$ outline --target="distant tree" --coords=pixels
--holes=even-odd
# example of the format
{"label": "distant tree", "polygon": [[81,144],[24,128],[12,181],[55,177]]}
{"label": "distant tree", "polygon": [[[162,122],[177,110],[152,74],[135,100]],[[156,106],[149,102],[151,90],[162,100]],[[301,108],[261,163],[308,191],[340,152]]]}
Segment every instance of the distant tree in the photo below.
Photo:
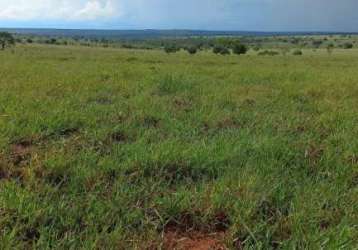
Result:
{"label": "distant tree", "polygon": [[186,50],[189,54],[193,55],[196,54],[198,49],[196,48],[198,47],[192,46],[188,47],[187,46]]}
{"label": "distant tree", "polygon": [[14,37],[10,33],[6,32],[0,32],[0,44],[1,50],[3,50],[7,47],[14,46],[16,42]]}
{"label": "distant tree", "polygon": [[220,45],[216,45],[215,47],[214,45],[213,51],[215,54],[228,55],[230,54],[230,50],[229,49],[225,47]]}
{"label": "distant tree", "polygon": [[165,52],[169,54],[170,53],[175,53],[179,51],[181,49],[175,45],[165,45],[164,50]]}
{"label": "distant tree", "polygon": [[49,39],[48,39],[44,42],[47,44],[52,44],[53,45],[57,43],[57,39],[53,38]]}
{"label": "distant tree", "polygon": [[300,42],[300,38],[295,37],[291,39],[291,43],[294,44],[298,44]]}
{"label": "distant tree", "polygon": [[233,45],[232,49],[234,54],[240,55],[243,54],[247,54],[245,53],[249,50],[248,49],[245,45],[238,43],[237,43]]}
{"label": "distant tree", "polygon": [[344,43],[343,46],[344,49],[352,49],[353,48],[353,44],[348,42],[346,43]]}
{"label": "distant tree", "polygon": [[132,49],[135,47],[133,45],[129,44],[125,43],[127,44],[122,44],[121,47],[127,49]]}
{"label": "distant tree", "polygon": [[254,51],[259,51],[260,50],[260,46],[257,45],[252,48]]}
{"label": "distant tree", "polygon": [[265,50],[260,52],[256,55],[263,56],[274,56],[279,55],[279,52],[270,50]]}
{"label": "distant tree", "polygon": [[328,53],[328,54],[332,54],[334,48],[334,44],[333,43],[329,43],[326,48]]}
{"label": "distant tree", "polygon": [[230,55],[231,53],[229,49],[225,47],[221,50],[221,53],[219,54],[224,55]]}
{"label": "distant tree", "polygon": [[297,49],[298,50],[294,50],[292,54],[296,56],[304,55],[303,54],[303,52],[301,50]]}
{"label": "distant tree", "polygon": [[323,41],[319,40],[314,40],[312,43],[312,44],[314,48],[318,48],[322,45]]}
{"label": "distant tree", "polygon": [[213,53],[217,54],[221,54],[220,53],[223,47],[221,46],[215,45],[213,48]]}
{"label": "distant tree", "polygon": [[29,38],[25,40],[27,41],[25,42],[29,43],[33,43],[33,40],[30,38]]}
{"label": "distant tree", "polygon": [[57,43],[57,39],[53,38],[50,40],[51,45],[52,44],[56,44]]}

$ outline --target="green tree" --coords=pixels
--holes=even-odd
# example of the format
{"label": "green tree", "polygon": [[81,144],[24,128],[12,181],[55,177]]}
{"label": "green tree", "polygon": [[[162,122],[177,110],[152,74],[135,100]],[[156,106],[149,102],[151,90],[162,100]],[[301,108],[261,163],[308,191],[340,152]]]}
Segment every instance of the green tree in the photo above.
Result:
{"label": "green tree", "polygon": [[220,45],[216,45],[215,47],[214,45],[213,51],[215,54],[228,55],[230,54],[230,50],[229,49],[225,47]]}
{"label": "green tree", "polygon": [[179,51],[181,49],[175,45],[166,45],[164,48],[165,52],[169,54],[170,53],[175,53]]}
{"label": "green tree", "polygon": [[14,46],[16,42],[14,37],[10,33],[6,32],[0,32],[0,46],[1,50],[3,50],[7,47]]}
{"label": "green tree", "polygon": [[197,48],[194,46],[190,46],[192,47],[187,47],[186,50],[188,53],[193,55],[197,53]]}
{"label": "green tree", "polygon": [[353,44],[349,42],[345,43],[343,45],[344,50],[345,49],[352,49],[353,48]]}
{"label": "green tree", "polygon": [[304,54],[303,53],[301,50],[297,49],[298,50],[294,50],[292,54],[296,56],[300,56]]}
{"label": "green tree", "polygon": [[334,44],[332,43],[330,43],[328,44],[326,49],[327,49],[328,54],[332,54],[334,48]]}
{"label": "green tree", "polygon": [[247,54],[245,53],[249,50],[248,49],[244,44],[237,43],[233,45],[232,49],[234,54],[240,55],[243,54]]}

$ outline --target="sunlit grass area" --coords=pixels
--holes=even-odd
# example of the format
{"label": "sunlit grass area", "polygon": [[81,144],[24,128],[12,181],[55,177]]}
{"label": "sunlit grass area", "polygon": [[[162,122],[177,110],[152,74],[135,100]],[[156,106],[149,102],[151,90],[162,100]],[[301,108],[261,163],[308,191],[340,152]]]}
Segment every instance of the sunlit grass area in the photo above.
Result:
{"label": "sunlit grass area", "polygon": [[326,50],[303,50],[303,55],[258,56],[254,51],[242,56],[221,56],[206,52],[190,55],[183,52],[168,55],[158,50],[136,50],[30,45],[0,52],[0,249],[7,249],[176,249],[184,249],[197,244],[233,249],[352,249],[357,248],[358,118],[358,50],[335,50],[329,55]]}

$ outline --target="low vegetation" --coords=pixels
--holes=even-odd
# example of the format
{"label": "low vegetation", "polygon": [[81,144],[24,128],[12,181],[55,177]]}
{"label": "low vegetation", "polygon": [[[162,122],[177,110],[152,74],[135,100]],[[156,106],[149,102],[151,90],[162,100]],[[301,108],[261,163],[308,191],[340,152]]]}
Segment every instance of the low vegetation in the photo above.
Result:
{"label": "low vegetation", "polygon": [[1,50],[5,50],[6,47],[10,47],[15,45],[15,39],[12,34],[11,34],[7,32],[0,32],[0,48]]}
{"label": "low vegetation", "polygon": [[298,50],[294,50],[292,54],[296,56],[300,56],[304,54],[303,53],[302,50],[296,49]]}
{"label": "low vegetation", "polygon": [[[221,56],[199,47],[195,56],[171,47],[166,52],[176,51],[175,57],[160,50],[143,50],[74,46],[40,45],[34,42],[18,45],[13,53],[8,50],[0,51],[0,249],[188,249],[200,246],[215,249],[356,249],[357,229],[358,137],[358,51],[335,48],[333,55],[328,55],[323,45],[315,51],[298,47],[304,55],[297,57],[289,53],[282,55],[273,48],[268,50],[248,51],[246,55],[233,55]],[[233,46],[221,44],[217,54],[229,54]],[[233,53],[242,54],[242,48],[234,47]]]}

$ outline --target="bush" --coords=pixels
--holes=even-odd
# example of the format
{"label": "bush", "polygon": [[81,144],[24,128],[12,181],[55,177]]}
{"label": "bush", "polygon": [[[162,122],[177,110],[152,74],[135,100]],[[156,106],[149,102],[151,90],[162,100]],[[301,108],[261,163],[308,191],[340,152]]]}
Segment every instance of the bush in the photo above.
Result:
{"label": "bush", "polygon": [[229,49],[225,47],[221,50],[220,54],[223,55],[230,55],[231,53]]}
{"label": "bush", "polygon": [[296,56],[304,55],[302,54],[304,53],[300,50],[295,50],[295,52],[294,50],[292,54]]}
{"label": "bush", "polygon": [[263,51],[258,53],[259,56],[275,56],[280,54],[276,51],[265,50]]}
{"label": "bush", "polygon": [[352,49],[353,48],[353,44],[351,43],[344,43],[343,46],[344,49]]}
{"label": "bush", "polygon": [[175,53],[179,51],[181,49],[174,45],[167,45],[164,47],[164,51],[169,54],[170,53]]}
{"label": "bush", "polygon": [[327,45],[327,49],[326,47],[328,53],[331,54],[332,54],[334,47],[334,45],[335,44],[331,43]]}
{"label": "bush", "polygon": [[230,50],[228,48],[221,46],[218,45],[213,48],[213,52],[216,54],[226,55],[230,54]]}
{"label": "bush", "polygon": [[323,41],[320,40],[316,40],[312,42],[312,44],[314,48],[318,48],[322,45]]}
{"label": "bush", "polygon": [[7,47],[14,46],[16,43],[16,41],[15,38],[12,36],[13,35],[7,32],[0,32],[0,49],[3,50]]}
{"label": "bush", "polygon": [[246,54],[246,53],[248,49],[245,45],[241,44],[235,44],[233,47],[233,53],[238,55],[245,54]]}
{"label": "bush", "polygon": [[213,53],[217,54],[221,54],[220,53],[223,47],[221,46],[214,46],[213,51]]}
{"label": "bush", "polygon": [[121,47],[127,49],[134,49],[134,46],[130,44],[122,44]]}
{"label": "bush", "polygon": [[189,54],[193,54],[192,55],[197,53],[197,48],[193,46],[191,47],[187,47],[186,50]]}

